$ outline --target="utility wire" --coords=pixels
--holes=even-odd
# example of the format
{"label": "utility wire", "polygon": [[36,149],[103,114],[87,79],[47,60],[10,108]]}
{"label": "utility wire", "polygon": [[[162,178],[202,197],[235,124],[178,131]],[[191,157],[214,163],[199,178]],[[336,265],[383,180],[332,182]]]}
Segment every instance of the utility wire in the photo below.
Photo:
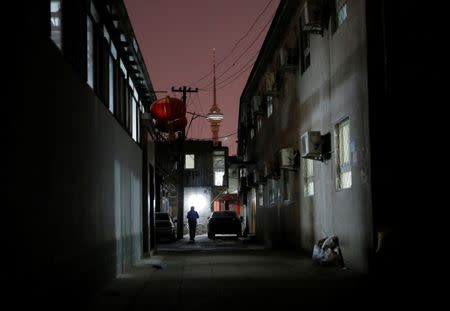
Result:
{"label": "utility wire", "polygon": [[[220,86],[216,90],[220,90],[232,83],[239,77],[251,68],[256,60],[257,56],[259,53],[259,51],[253,55],[246,64],[241,67],[240,70],[227,77],[227,78],[223,80],[216,85]],[[213,89],[198,89],[201,91],[210,91]],[[231,81],[229,80],[232,79]]]}
{"label": "utility wire", "polygon": [[[231,56],[234,51],[241,41],[245,39],[251,31],[263,14],[265,13],[269,6],[273,1],[274,0],[269,0],[263,10],[257,17],[252,24],[245,34],[237,41],[230,52],[223,58],[217,63],[216,69],[230,56]],[[201,81],[212,74],[214,70],[212,70],[194,82],[189,84],[193,85],[196,85]]]}
{"label": "utility wire", "polygon": [[256,24],[257,22],[265,12],[269,6],[273,1],[274,0],[269,0],[268,2],[261,13],[260,13],[251,26],[248,30],[235,44],[232,49],[217,65],[218,66],[222,63],[231,55],[238,45],[250,32]]}
{"label": "utility wire", "polygon": [[236,131],[232,133],[224,136],[218,137],[219,138],[224,138],[232,136],[238,133],[238,131]]}
{"label": "utility wire", "polygon": [[[271,17],[260,31],[256,37],[246,49],[239,56],[228,68],[217,77],[217,79],[219,79],[226,74],[229,70],[233,68],[242,57],[244,55],[245,55],[256,42],[263,33],[266,28],[268,27],[272,20],[274,16],[273,14],[272,17]],[[213,84],[213,82],[209,82],[209,83],[199,88],[203,89],[206,88]],[[224,81],[219,81],[218,84],[222,83]],[[256,54],[260,53],[258,51]],[[245,67],[246,65],[242,66]],[[228,78],[224,79],[227,80]]]}

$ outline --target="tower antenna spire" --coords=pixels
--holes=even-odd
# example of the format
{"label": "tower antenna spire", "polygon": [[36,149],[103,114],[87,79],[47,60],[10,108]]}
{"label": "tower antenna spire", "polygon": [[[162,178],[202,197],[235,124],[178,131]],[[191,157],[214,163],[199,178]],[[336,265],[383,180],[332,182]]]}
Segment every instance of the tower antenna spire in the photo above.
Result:
{"label": "tower antenna spire", "polygon": [[218,135],[220,127],[220,124],[224,117],[220,110],[220,109],[217,104],[216,91],[216,86],[215,63],[215,48],[213,48],[213,103],[211,108],[210,109],[208,114],[207,119],[210,123],[212,134],[213,145],[216,146],[218,145]]}

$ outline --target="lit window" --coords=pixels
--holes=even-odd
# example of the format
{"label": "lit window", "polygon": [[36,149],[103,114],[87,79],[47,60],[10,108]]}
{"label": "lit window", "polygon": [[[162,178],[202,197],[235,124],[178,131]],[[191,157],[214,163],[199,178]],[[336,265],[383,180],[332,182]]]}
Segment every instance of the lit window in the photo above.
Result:
{"label": "lit window", "polygon": [[264,187],[261,183],[261,185],[259,185],[259,207],[263,207],[264,197]]}
{"label": "lit window", "polygon": [[132,97],[131,103],[132,107],[132,137],[136,142],[137,140],[137,104],[134,98]]}
{"label": "lit window", "polygon": [[127,71],[123,62],[121,58],[120,61],[120,67],[122,71],[124,74],[125,78],[127,78]]}
{"label": "lit window", "polygon": [[288,170],[284,170],[283,175],[283,199],[288,201],[291,199],[290,182],[290,173]]}
{"label": "lit window", "polygon": [[185,169],[195,169],[195,155],[193,154],[186,154],[185,157]]}
{"label": "lit window", "polygon": [[111,55],[109,57],[109,109],[113,114],[114,112],[114,61]]}
{"label": "lit window", "polygon": [[337,3],[337,17],[338,27],[343,24],[343,23],[347,17],[347,6],[346,2],[340,1],[338,0]]}
{"label": "lit window", "polygon": [[279,195],[278,190],[278,181],[273,179],[269,179],[269,183],[268,181],[269,187],[269,198],[270,204],[275,204],[277,203],[278,195]]}
{"label": "lit window", "polygon": [[263,117],[259,116],[257,118],[257,130],[259,131],[262,127],[262,118]]}
{"label": "lit window", "polygon": [[337,190],[345,189],[351,187],[352,183],[351,163],[350,148],[350,137],[349,120],[348,118],[343,121],[339,123],[335,126],[335,144],[336,152],[335,150],[336,160],[336,186]]}
{"label": "lit window", "polygon": [[306,70],[310,65],[310,33],[304,30],[305,24],[304,26],[305,20],[302,18],[300,21],[300,33],[301,53],[301,73],[305,72]]}
{"label": "lit window", "polygon": [[222,151],[215,151],[213,157],[213,163],[214,181],[214,185],[217,186],[223,186],[223,178],[225,174],[225,159],[224,152]]}
{"label": "lit window", "polygon": [[103,30],[104,36],[108,43],[110,43],[110,36],[108,31],[105,25],[103,28]]}
{"label": "lit window", "polygon": [[90,7],[91,14],[94,19],[95,22],[98,23],[99,23],[100,19],[96,9],[92,1]]}
{"label": "lit window", "polygon": [[309,159],[306,159],[302,158],[303,165],[303,169],[304,189],[304,196],[313,196],[314,194],[314,171],[313,160]]}
{"label": "lit window", "polygon": [[50,37],[53,42],[57,45],[59,49],[62,49],[62,27],[61,23],[62,19],[61,2],[60,0],[54,0],[50,1],[50,18],[51,32]]}
{"label": "lit window", "polygon": [[334,7],[334,12],[331,21],[332,25],[332,31],[333,33],[343,24],[347,17],[347,5],[346,0],[335,0]]}
{"label": "lit window", "polygon": [[273,112],[273,100],[272,96],[267,96],[267,117],[270,117]]}
{"label": "lit window", "polygon": [[117,51],[114,44],[113,43],[112,41],[111,44],[111,53],[113,57],[113,58],[117,60]]}
{"label": "lit window", "polygon": [[93,24],[91,19],[88,15],[87,20],[87,81],[88,85],[92,88],[94,87],[94,43]]}

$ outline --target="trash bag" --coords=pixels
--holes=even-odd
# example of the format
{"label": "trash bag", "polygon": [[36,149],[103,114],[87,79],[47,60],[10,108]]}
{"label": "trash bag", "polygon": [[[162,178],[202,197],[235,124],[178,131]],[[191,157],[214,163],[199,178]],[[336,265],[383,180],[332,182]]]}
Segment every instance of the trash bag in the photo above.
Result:
{"label": "trash bag", "polygon": [[312,256],[313,261],[321,266],[325,266],[344,267],[344,263],[342,253],[339,244],[338,236],[332,235],[322,239],[317,242],[314,246]]}

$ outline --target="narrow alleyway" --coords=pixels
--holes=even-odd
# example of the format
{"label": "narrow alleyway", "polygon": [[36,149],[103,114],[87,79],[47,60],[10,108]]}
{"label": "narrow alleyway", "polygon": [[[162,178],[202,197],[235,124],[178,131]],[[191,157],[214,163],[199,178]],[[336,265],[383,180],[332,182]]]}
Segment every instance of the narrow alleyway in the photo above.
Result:
{"label": "narrow alleyway", "polygon": [[340,309],[358,307],[360,301],[370,299],[369,283],[367,277],[348,270],[318,267],[313,265],[309,257],[291,252],[265,250],[261,247],[241,240],[220,239],[212,241],[199,236],[197,243],[188,243],[186,239],[170,244],[160,246],[157,255],[141,261],[126,273],[117,279],[96,296],[89,310],[199,310],[203,309],[218,310],[253,310],[257,307],[276,309],[283,307],[292,307],[315,306],[319,309],[330,306]]}

